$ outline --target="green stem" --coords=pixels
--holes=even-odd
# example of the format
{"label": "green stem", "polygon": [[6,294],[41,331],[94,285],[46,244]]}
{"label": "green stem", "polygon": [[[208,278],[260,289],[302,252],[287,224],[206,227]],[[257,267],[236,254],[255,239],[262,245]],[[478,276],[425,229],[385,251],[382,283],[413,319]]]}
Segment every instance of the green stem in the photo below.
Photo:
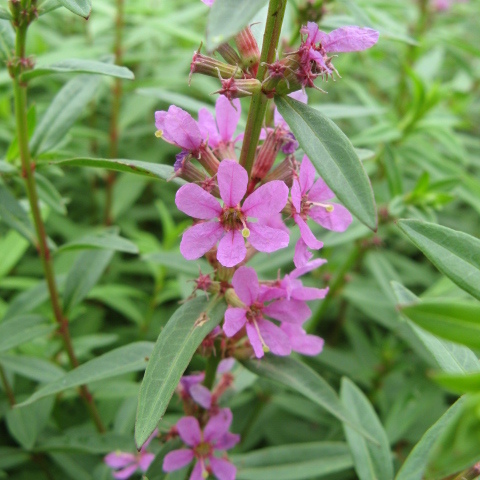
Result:
{"label": "green stem", "polygon": [[[120,110],[122,94],[122,80],[115,77],[112,92],[112,108],[111,112],[109,134],[110,142],[109,157],[113,159],[118,158],[118,122]],[[122,65],[123,61],[122,54],[122,40],[124,20],[124,0],[116,0],[115,36],[114,47],[115,65]],[[106,188],[106,198],[104,223],[109,226],[112,222],[113,188],[116,178],[116,174],[113,170],[107,173]]]}
{"label": "green stem", "polygon": [[[68,320],[64,315],[60,302],[59,295],[54,273],[53,264],[47,241],[45,226],[41,215],[36,184],[29,146],[27,119],[27,86],[20,82],[21,69],[19,69],[13,80],[14,88],[15,110],[17,133],[23,175],[30,207],[35,227],[37,239],[37,249],[41,259],[55,319],[58,325],[58,331],[62,338],[72,368],[76,368],[79,364],[74,351],[70,335]],[[81,386],[80,393],[85,403],[99,432],[106,432],[92,397],[86,386]],[[18,26],[16,33],[15,54],[17,61],[25,58],[25,53],[27,25]]]}
{"label": "green stem", "polygon": [[480,475],[480,462],[472,467],[466,470],[454,478],[453,480],[473,480],[477,479]]}
{"label": "green stem", "polygon": [[[268,98],[260,91],[252,95],[252,97],[245,130],[245,135],[240,156],[240,164],[246,169],[249,176],[251,172],[260,135],[263,124],[268,102]],[[285,11],[286,4],[286,0],[270,0],[265,29],[259,67],[256,78],[260,81],[264,80],[267,69],[266,65],[274,61],[279,39]]]}
{"label": "green stem", "polygon": [[13,407],[16,403],[15,395],[2,366],[0,366],[0,379],[2,383],[3,387],[8,399],[10,406]]}

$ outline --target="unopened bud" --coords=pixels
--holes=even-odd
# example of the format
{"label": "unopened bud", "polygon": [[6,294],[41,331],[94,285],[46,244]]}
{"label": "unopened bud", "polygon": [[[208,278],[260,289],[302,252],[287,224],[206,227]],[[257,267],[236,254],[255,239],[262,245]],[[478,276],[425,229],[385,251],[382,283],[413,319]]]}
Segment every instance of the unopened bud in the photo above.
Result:
{"label": "unopened bud", "polygon": [[282,137],[278,135],[278,130],[268,132],[266,140],[262,145],[259,150],[252,169],[252,173],[251,178],[258,182],[262,180],[270,170],[280,150],[282,143]]}
{"label": "unopened bud", "polygon": [[197,158],[199,162],[212,177],[218,172],[219,161],[212,151],[208,146],[202,145],[199,150],[199,154],[198,158]]}
{"label": "unopened bud", "polygon": [[240,57],[236,51],[228,43],[224,43],[217,48],[217,52],[221,55],[228,64],[235,66],[242,66],[242,61]]}
{"label": "unopened bud", "polygon": [[249,70],[253,76],[256,76],[260,58],[260,53],[258,45],[255,38],[252,33],[250,27],[247,27],[235,36],[235,42],[241,58],[241,64],[244,68]]}
{"label": "unopened bud", "polygon": [[238,78],[243,78],[243,71],[237,66],[230,65],[211,57],[206,56],[198,52],[195,52],[191,64],[190,73],[190,77],[195,73],[197,73],[209,76],[216,77],[219,75],[223,78],[229,78],[233,77]]}
{"label": "unopened bud", "polygon": [[255,79],[237,79],[232,77],[228,79],[220,79],[222,84],[222,88],[215,92],[214,92],[225,96],[227,99],[232,100],[236,98],[240,98],[248,96],[261,91],[261,82]]}
{"label": "unopened bud", "polygon": [[287,156],[283,161],[265,176],[262,183],[266,183],[270,181],[276,180],[280,180],[284,182],[290,188],[293,183],[293,177],[295,170],[295,161],[293,156]]}

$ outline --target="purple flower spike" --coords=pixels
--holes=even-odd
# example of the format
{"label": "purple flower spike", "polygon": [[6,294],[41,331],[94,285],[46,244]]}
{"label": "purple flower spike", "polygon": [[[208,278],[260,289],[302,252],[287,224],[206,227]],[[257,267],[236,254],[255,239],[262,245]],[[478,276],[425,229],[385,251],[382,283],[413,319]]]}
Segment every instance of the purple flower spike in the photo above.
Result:
{"label": "purple flower spike", "polygon": [[305,302],[293,299],[289,301],[283,300],[276,300],[265,306],[266,301],[272,300],[272,290],[278,299],[284,292],[280,289],[262,288],[259,284],[258,278],[254,269],[249,267],[240,267],[235,273],[232,279],[232,284],[238,297],[246,305],[242,307],[229,307],[225,314],[225,321],[223,329],[228,337],[232,337],[245,326],[248,337],[257,358],[263,357],[265,351],[270,351],[277,355],[285,356],[291,354],[291,346],[287,335],[275,324],[264,318],[268,316],[281,322],[296,324],[301,324],[310,316],[311,312]]}
{"label": "purple flower spike", "polygon": [[150,443],[158,434],[158,430],[156,429],[143,445],[138,453],[136,454],[118,451],[107,454],[104,458],[105,464],[113,469],[112,475],[116,479],[122,480],[127,479],[135,473],[138,469],[145,473],[156,456],[152,453],[148,453],[146,449]]}
{"label": "purple flower spike", "polygon": [[185,111],[175,105],[171,105],[168,111],[159,111],[155,112],[155,125],[158,131],[157,136],[161,136],[164,140],[190,152],[195,152],[200,148],[203,139],[197,122]]}
{"label": "purple flower spike", "polygon": [[232,412],[228,409],[222,409],[218,414],[210,418],[202,433],[198,420],[193,417],[183,417],[177,424],[177,430],[182,441],[191,448],[172,451],[165,456],[163,464],[163,471],[170,472],[182,468],[195,459],[196,463],[189,480],[204,480],[211,472],[218,480],[235,480],[236,472],[236,467],[227,460],[218,458],[214,456],[215,451],[225,451],[236,445],[240,439],[239,435],[233,434],[228,431],[232,421]]}
{"label": "purple flower spike", "polygon": [[230,102],[224,95],[218,97],[216,104],[216,121],[213,116],[206,108],[202,108],[199,112],[199,119],[198,124],[204,138],[208,138],[208,144],[212,149],[216,149],[221,146],[225,146],[229,143],[235,143],[238,139],[233,140],[233,136],[235,132],[237,125],[241,115],[241,105],[239,99],[235,99]]}
{"label": "purple flower spike", "polygon": [[294,180],[291,192],[291,205],[292,217],[299,227],[302,241],[296,250],[294,260],[296,267],[302,266],[304,261],[310,257],[306,251],[306,246],[311,249],[318,249],[322,247],[323,243],[316,239],[306,222],[308,218],[310,218],[325,228],[333,231],[342,232],[346,230],[352,221],[352,217],[349,211],[343,206],[339,204],[328,202],[335,195],[320,177],[315,183],[315,169],[307,156],[304,156],[300,169],[300,173],[299,178]]}
{"label": "purple flower spike", "polygon": [[287,203],[288,189],[283,181],[272,181],[263,185],[248,196],[241,207],[240,203],[247,190],[248,176],[246,170],[234,160],[223,160],[218,167],[217,180],[221,197],[224,203],[222,208],[216,198],[195,184],[188,184],[181,187],[176,193],[176,206],[183,212],[195,218],[208,221],[193,226],[184,232],[180,247],[181,254],[188,260],[198,259],[218,243],[217,258],[224,267],[232,267],[243,261],[246,255],[245,238],[258,251],[269,253],[288,246],[289,236],[285,231],[269,227],[261,223],[252,223],[247,218],[252,217],[261,219],[279,213]]}

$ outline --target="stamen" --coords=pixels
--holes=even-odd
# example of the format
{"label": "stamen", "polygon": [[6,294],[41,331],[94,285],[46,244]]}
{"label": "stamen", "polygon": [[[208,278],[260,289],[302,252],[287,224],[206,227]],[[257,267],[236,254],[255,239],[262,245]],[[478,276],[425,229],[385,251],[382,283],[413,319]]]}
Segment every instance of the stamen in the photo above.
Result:
{"label": "stamen", "polygon": [[158,138],[161,138],[163,136],[163,132],[162,130],[158,130],[155,132],[155,136]]}
{"label": "stamen", "polygon": [[330,204],[325,204],[318,202],[309,202],[309,205],[312,206],[319,206],[323,208],[329,213],[330,213],[334,211],[334,206]]}
{"label": "stamen", "polygon": [[262,344],[263,351],[266,353],[270,352],[270,350],[269,348],[264,341],[259,329],[258,325],[255,319],[252,320],[260,340]]}

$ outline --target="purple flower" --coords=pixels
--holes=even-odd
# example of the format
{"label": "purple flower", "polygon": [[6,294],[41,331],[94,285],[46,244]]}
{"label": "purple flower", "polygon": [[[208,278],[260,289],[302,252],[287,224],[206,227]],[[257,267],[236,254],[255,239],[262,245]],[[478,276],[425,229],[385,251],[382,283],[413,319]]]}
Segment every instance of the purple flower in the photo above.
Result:
{"label": "purple flower", "polygon": [[146,452],[146,449],[154,437],[158,436],[158,430],[156,429],[143,445],[138,453],[136,454],[118,451],[107,454],[104,458],[105,464],[115,470],[112,473],[113,477],[120,480],[127,479],[135,472],[139,469],[143,472],[146,472],[156,456],[152,453]]}
{"label": "purple flower", "polygon": [[305,221],[310,218],[325,228],[332,231],[342,232],[346,230],[352,221],[351,213],[343,206],[335,203],[326,202],[335,196],[324,181],[320,178],[315,182],[315,169],[307,156],[304,156],[300,169],[300,173],[299,178],[294,179],[291,191],[291,209],[293,218],[299,227],[301,236],[295,250],[294,262],[297,267],[303,266],[311,255],[307,253],[306,247],[316,250],[322,247],[323,243],[316,238]]}
{"label": "purple flower", "polygon": [[254,269],[249,267],[240,267],[233,276],[232,283],[236,294],[243,303],[245,307],[229,307],[225,313],[224,332],[228,337],[232,337],[245,326],[247,335],[257,358],[261,358],[266,350],[278,355],[287,355],[291,353],[291,347],[288,335],[273,323],[264,318],[268,316],[281,322],[301,324],[310,316],[311,312],[305,302],[293,299],[289,300],[276,300],[265,306],[265,302],[281,297],[283,293],[282,289],[264,287],[260,286],[257,275]]}
{"label": "purple flower", "polygon": [[217,98],[215,110],[216,112],[216,120],[210,112],[205,108],[199,109],[198,120],[198,125],[204,138],[208,138],[208,144],[212,149],[216,149],[222,146],[224,147],[230,143],[234,143],[239,140],[239,136],[234,140],[232,140],[239,120],[241,115],[241,105],[239,99],[235,99],[230,102],[225,96],[222,95]]}
{"label": "purple flower", "polygon": [[217,259],[223,266],[232,267],[243,261],[246,255],[245,237],[256,250],[269,253],[288,246],[289,237],[286,232],[258,223],[249,221],[247,217],[263,218],[279,213],[286,204],[288,196],[288,188],[283,181],[272,181],[263,185],[246,198],[241,207],[240,203],[247,190],[248,176],[246,170],[234,160],[223,160],[218,167],[217,180],[221,197],[224,203],[222,208],[216,198],[196,184],[188,184],[181,187],[176,194],[176,206],[183,212],[195,218],[209,221],[196,224],[184,232],[180,246],[181,253],[188,260],[198,259],[213,247],[218,241]]}
{"label": "purple flower", "polygon": [[176,428],[180,437],[185,444],[191,448],[175,450],[165,456],[163,464],[163,471],[168,472],[180,469],[189,464],[193,459],[197,460],[189,480],[204,480],[211,472],[220,480],[235,480],[236,467],[226,459],[215,457],[214,452],[228,450],[237,444],[240,438],[238,434],[233,434],[228,431],[232,421],[232,414],[230,409],[222,409],[218,414],[210,418],[202,432],[198,420],[192,416],[185,417],[178,421]]}
{"label": "purple flower", "polygon": [[305,355],[314,356],[318,355],[322,351],[324,343],[323,339],[314,335],[310,335],[305,332],[301,326],[292,324],[282,323],[280,327],[288,336],[289,338],[292,350]]}
{"label": "purple flower", "polygon": [[214,4],[215,0],[201,0],[204,4],[210,7]]}

